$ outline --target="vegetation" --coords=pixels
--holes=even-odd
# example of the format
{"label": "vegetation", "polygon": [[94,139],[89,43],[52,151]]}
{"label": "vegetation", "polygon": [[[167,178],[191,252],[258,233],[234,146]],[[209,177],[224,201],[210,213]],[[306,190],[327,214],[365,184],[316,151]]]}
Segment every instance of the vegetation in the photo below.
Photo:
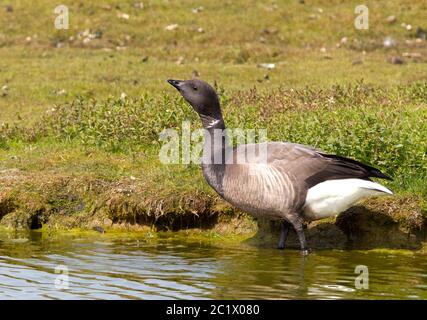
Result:
{"label": "vegetation", "polygon": [[[233,221],[234,231],[251,230],[250,221],[238,227],[233,211],[207,187],[196,165],[162,165],[158,158],[160,146],[159,135],[164,128],[181,129],[182,120],[190,120],[192,129],[200,126],[196,114],[164,80],[171,78],[189,78],[196,74],[214,84],[220,93],[227,125],[232,128],[266,128],[270,140],[290,141],[314,146],[325,151],[355,158],[378,167],[395,178],[386,185],[397,193],[395,200],[380,201],[382,208],[395,207],[390,204],[410,199],[412,210],[425,214],[427,190],[427,41],[415,37],[416,27],[427,28],[422,12],[427,9],[427,3],[408,1],[368,1],[370,30],[356,30],[353,26],[355,1],[317,1],[303,4],[298,1],[257,2],[253,1],[205,1],[202,8],[197,1],[152,1],[143,3],[106,1],[69,2],[70,30],[56,30],[53,23],[55,2],[48,0],[35,3],[25,0],[9,6],[0,5],[0,225],[37,228],[43,225],[71,228],[125,223],[155,225],[161,229],[220,225],[219,221]],[[383,47],[384,37],[393,37],[393,47]],[[258,67],[262,63],[274,63],[274,69]],[[393,57],[402,58],[403,64],[389,63]],[[244,18],[236,19],[243,6],[245,10]],[[32,18],[36,9],[40,18]],[[393,14],[396,21],[386,19]]]}

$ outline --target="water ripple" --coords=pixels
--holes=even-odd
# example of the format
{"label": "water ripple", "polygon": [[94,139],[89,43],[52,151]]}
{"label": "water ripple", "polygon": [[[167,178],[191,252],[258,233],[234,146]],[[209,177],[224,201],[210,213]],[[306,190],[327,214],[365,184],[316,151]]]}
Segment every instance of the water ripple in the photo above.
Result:
{"label": "water ripple", "polygon": [[[111,239],[101,236],[95,240],[82,238],[68,239],[59,242],[36,239],[15,241],[11,239],[0,242],[0,298],[7,299],[363,299],[427,299],[427,260],[423,254],[378,253],[374,252],[329,250],[319,251],[307,257],[302,257],[297,250],[282,251],[246,246],[221,247],[180,240],[160,239],[150,243],[142,239]],[[357,265],[366,265],[369,270],[369,289],[356,289],[355,282]],[[55,273],[55,269],[59,264],[68,267],[68,287],[62,288],[54,284],[62,274]]]}

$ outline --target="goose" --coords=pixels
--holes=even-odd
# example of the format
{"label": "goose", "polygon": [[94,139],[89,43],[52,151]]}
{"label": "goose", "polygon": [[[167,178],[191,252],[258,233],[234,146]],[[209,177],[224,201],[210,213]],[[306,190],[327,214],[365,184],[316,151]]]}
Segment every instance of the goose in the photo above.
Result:
{"label": "goose", "polygon": [[[368,197],[394,194],[389,189],[371,180],[371,178],[392,179],[376,168],[346,157],[326,153],[311,147],[291,142],[266,142],[258,144],[239,145],[235,147],[230,146],[226,138],[226,128],[217,93],[209,84],[199,79],[185,80],[170,80],[169,84],[176,88],[183,97],[199,115],[205,132],[205,138],[201,164],[203,175],[207,182],[222,198],[233,206],[255,217],[261,217],[282,222],[278,245],[278,249],[284,249],[289,228],[293,227],[299,240],[302,254],[307,255],[310,251],[307,244],[303,228],[303,222],[322,219],[339,214],[357,202]],[[267,151],[263,160],[258,158],[242,163],[231,160],[257,148]],[[214,138],[217,131],[224,133],[220,139]]]}

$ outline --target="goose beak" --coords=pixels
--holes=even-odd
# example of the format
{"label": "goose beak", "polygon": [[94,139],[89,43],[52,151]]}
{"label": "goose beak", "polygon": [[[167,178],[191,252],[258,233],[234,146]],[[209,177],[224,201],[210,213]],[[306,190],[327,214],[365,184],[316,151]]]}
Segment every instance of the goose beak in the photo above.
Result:
{"label": "goose beak", "polygon": [[184,82],[180,80],[174,80],[170,79],[166,81],[178,90],[179,91],[180,89],[180,85]]}

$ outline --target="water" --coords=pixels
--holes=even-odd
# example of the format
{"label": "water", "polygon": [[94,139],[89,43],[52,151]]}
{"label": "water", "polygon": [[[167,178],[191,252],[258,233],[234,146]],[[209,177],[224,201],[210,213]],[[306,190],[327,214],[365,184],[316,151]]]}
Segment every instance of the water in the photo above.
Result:
{"label": "water", "polygon": [[[404,251],[360,251],[318,250],[307,257],[303,257],[295,250],[282,251],[256,247],[245,244],[228,244],[217,239],[213,242],[189,240],[181,236],[165,235],[159,239],[151,240],[133,235],[81,235],[54,237],[47,237],[40,233],[34,232],[25,236],[0,233],[0,298],[7,299],[209,299],[414,299],[427,299],[427,254]],[[359,265],[367,265],[369,273],[369,289],[355,289],[355,268]],[[68,289],[66,285],[66,278],[58,265],[68,267]]]}

